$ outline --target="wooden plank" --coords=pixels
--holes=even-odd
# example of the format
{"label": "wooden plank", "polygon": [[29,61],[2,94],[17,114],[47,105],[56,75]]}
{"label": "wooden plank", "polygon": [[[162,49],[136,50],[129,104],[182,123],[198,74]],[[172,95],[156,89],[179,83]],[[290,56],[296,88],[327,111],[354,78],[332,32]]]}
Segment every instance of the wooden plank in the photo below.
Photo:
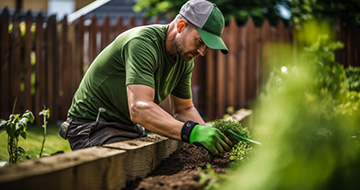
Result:
{"label": "wooden plank", "polygon": [[203,70],[204,72],[205,68],[205,57],[204,57],[198,56],[200,57],[195,58],[194,63],[194,68],[192,73],[191,81],[192,97],[195,108],[196,107],[200,114],[203,112],[205,106],[204,105],[205,93],[203,93],[203,88],[202,90],[203,85],[205,82],[204,78],[205,78]]}
{"label": "wooden plank", "polygon": [[15,103],[15,99],[16,101],[16,105],[14,111],[14,113],[20,113],[21,111],[22,104],[22,100],[20,88],[21,78],[21,55],[21,49],[22,45],[20,31],[20,19],[17,13],[13,17],[13,27],[11,35],[11,42],[10,40],[11,48],[11,53],[10,70],[10,74],[11,80],[9,81],[11,89],[11,103]]}
{"label": "wooden plank", "polygon": [[71,102],[71,77],[71,73],[70,69],[71,65],[71,45],[69,45],[68,41],[68,37],[69,33],[68,26],[67,17],[63,17],[65,18],[60,22],[61,27],[60,32],[58,37],[59,45],[59,97],[61,101],[60,108],[59,119],[65,119],[67,116],[67,112],[70,106]]}
{"label": "wooden plank", "polygon": [[84,64],[84,38],[85,28],[84,23],[85,19],[84,16],[81,16],[77,24],[77,28],[75,29],[76,35],[75,41],[76,49],[76,55],[75,53],[76,59],[73,65],[74,68],[73,69],[74,73],[73,74],[75,80],[74,81],[74,85],[73,87],[75,91],[78,87],[82,79],[84,73],[84,69],[83,69],[85,65]]}
{"label": "wooden plank", "polygon": [[98,52],[97,51],[97,19],[95,15],[93,15],[91,21],[91,25],[89,27],[89,60],[90,62],[89,67],[95,58]]}
{"label": "wooden plank", "polygon": [[109,43],[110,45],[110,19],[108,15],[106,15],[104,19],[104,21],[101,34],[101,47],[99,52],[101,52]]}
{"label": "wooden plank", "polygon": [[4,189],[32,189],[37,190],[48,189],[57,190],[66,189],[70,190],[103,189],[120,189],[126,186],[125,180],[124,165],[125,151],[123,150],[112,149],[101,147],[92,147],[90,148],[82,149],[39,159],[21,162],[15,165],[7,166],[0,168],[0,186]]}
{"label": "wooden plank", "polygon": [[347,26],[346,40],[345,44],[346,42],[346,56],[347,61],[345,66],[350,66],[352,62],[352,57],[351,55],[353,50],[352,41],[353,40],[351,36],[352,35],[351,28],[350,26]]}
{"label": "wooden plank", "polygon": [[248,48],[248,56],[249,54],[248,63],[249,67],[248,68],[248,72],[247,85],[248,83],[247,90],[247,95],[246,100],[249,104],[246,106],[250,106],[249,103],[251,103],[251,101],[253,101],[256,96],[258,87],[258,57],[259,30],[260,29],[256,28],[252,20],[248,20],[250,21],[247,23],[248,31],[248,37],[249,41]]}
{"label": "wooden plank", "polygon": [[0,47],[0,69],[1,75],[0,88],[2,92],[1,94],[0,92],[0,104],[1,102],[0,111],[0,118],[7,119],[8,117],[11,113],[11,104],[10,97],[11,91],[9,81],[11,80],[10,77],[10,44],[9,40],[10,38],[8,29],[9,27],[9,13],[7,8],[5,8],[2,13],[0,17],[0,42],[1,40]]}
{"label": "wooden plank", "polygon": [[180,141],[169,139],[165,137],[158,135],[154,134],[147,137],[121,142],[104,145],[102,146],[105,147],[126,150],[126,154],[124,160],[124,170],[126,174],[126,181],[130,181],[140,178],[144,177],[152,171],[162,160],[166,158],[184,144]]}
{"label": "wooden plank", "polygon": [[357,38],[359,34],[360,33],[355,33],[360,31],[358,29],[359,27],[353,24],[349,24],[348,27],[348,36],[347,34],[348,40],[347,39],[348,49],[348,61],[347,65],[350,66],[355,66],[360,64],[356,58],[360,52],[358,49],[359,44],[356,43],[357,41],[356,37]]}
{"label": "wooden plank", "polygon": [[354,46],[354,61],[352,63],[353,66],[360,66],[360,36],[358,35],[360,32],[360,27],[358,26],[354,26],[354,30],[352,32],[354,33],[353,37],[354,35],[355,40],[353,40]]}
{"label": "wooden plank", "polygon": [[266,49],[269,48],[270,45],[272,41],[272,29],[268,21],[269,20],[265,20],[261,28],[261,40],[262,44],[261,45],[261,53],[260,57],[261,61],[260,70],[260,83],[263,84],[265,83],[268,77],[268,73],[269,65],[268,67],[269,61],[269,57],[266,56]]}
{"label": "wooden plank", "polygon": [[33,102],[32,100],[31,87],[32,89],[31,82],[32,67],[31,62],[31,56],[33,43],[32,42],[32,34],[31,30],[32,22],[32,16],[30,11],[29,10],[26,14],[25,19],[26,28],[25,33],[25,40],[24,65],[25,70],[24,81],[24,110],[33,110],[32,104]]}
{"label": "wooden plank", "polygon": [[227,39],[228,37],[227,44],[229,51],[229,55],[227,55],[227,59],[230,60],[226,63],[227,65],[227,95],[227,106],[231,106],[235,109],[237,109],[238,105],[237,98],[236,100],[237,94],[237,86],[238,81],[236,77],[237,73],[236,65],[238,52],[238,47],[237,49],[238,43],[238,27],[236,23],[235,19],[232,19],[229,24],[228,33]]}
{"label": "wooden plank", "polygon": [[238,91],[239,97],[240,107],[242,108],[246,107],[247,103],[246,101],[247,85],[247,81],[246,81],[248,73],[247,71],[248,65],[248,28],[246,24],[245,26],[240,28],[239,31],[239,36],[240,50],[238,55],[239,65],[237,72],[239,73],[238,77],[239,83],[239,93]]}
{"label": "wooden plank", "polygon": [[70,91],[69,96],[72,98],[78,86],[76,73],[75,70],[76,69],[78,65],[77,48],[77,39],[76,41],[77,36],[76,27],[77,29],[78,25],[73,23],[68,25],[68,41],[69,45],[67,46],[69,47],[68,54],[69,60],[70,60],[67,66],[69,73],[69,83],[66,84],[67,88],[69,88]]}
{"label": "wooden plank", "polygon": [[[35,36],[36,40],[35,45],[35,54],[36,58],[35,69],[35,113],[39,113],[43,108],[43,107],[46,103],[45,96],[45,83],[46,85],[45,74],[46,76],[45,68],[44,41],[44,35],[45,33],[43,27],[43,18],[40,12],[37,16],[36,21],[36,29]],[[38,114],[34,114],[35,117],[37,121],[41,121],[40,117]]]}
{"label": "wooden plank", "polygon": [[215,103],[215,76],[216,78],[215,71],[215,54],[214,50],[210,49],[209,49],[207,54],[206,57],[206,63],[207,61],[206,68],[206,106],[205,104],[206,111],[206,115],[207,119],[212,120],[215,118],[215,111],[214,107]]}
{"label": "wooden plank", "polygon": [[[56,17],[57,16],[53,15],[48,18],[47,23],[47,28],[46,32],[47,40],[46,44],[47,46],[46,51],[47,49],[46,58],[46,68],[47,76],[46,80],[47,100],[46,105],[42,105],[52,110],[57,110],[57,107],[55,102],[57,99],[57,92],[58,94],[57,88],[58,86],[55,79],[57,78],[56,73],[58,72],[57,61],[57,56],[55,47],[57,47],[56,32]],[[51,114],[54,117],[50,117],[50,120],[54,121],[55,118],[57,118],[57,114],[58,112],[57,111]]]}
{"label": "wooden plank", "polygon": [[[341,21],[337,21],[333,26],[333,28],[335,32],[335,37],[336,41],[340,41],[346,46],[344,38],[344,27],[342,27]],[[335,51],[335,57],[336,61],[337,61],[345,66],[346,60],[344,52],[345,52],[345,50],[344,48]]]}
{"label": "wooden plank", "polygon": [[119,16],[117,20],[116,27],[115,31],[116,35],[117,36],[123,32],[125,31],[125,26],[123,24],[123,17],[121,16]]}
{"label": "wooden plank", "polygon": [[129,21],[127,29],[129,29],[134,27],[138,24],[136,24],[136,19],[135,15],[132,15],[129,20]]}
{"label": "wooden plank", "polygon": [[216,69],[217,80],[216,81],[216,118],[222,117],[225,113],[226,105],[226,95],[225,97],[226,91],[226,58],[218,49],[216,52],[217,56]]}

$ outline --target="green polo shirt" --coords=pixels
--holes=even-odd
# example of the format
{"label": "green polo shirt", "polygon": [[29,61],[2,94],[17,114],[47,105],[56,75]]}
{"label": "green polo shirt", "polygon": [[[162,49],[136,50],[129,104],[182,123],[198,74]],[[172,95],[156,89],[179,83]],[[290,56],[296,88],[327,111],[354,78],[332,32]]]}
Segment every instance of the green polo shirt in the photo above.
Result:
{"label": "green polo shirt", "polygon": [[150,25],[133,28],[121,34],[98,55],[86,72],[73,98],[72,104],[68,113],[69,116],[80,121],[95,121],[99,107],[105,108],[107,112],[100,114],[108,121],[113,121],[131,125],[135,123],[131,121],[128,107],[126,86],[130,84],[142,84],[152,87],[155,91],[155,96],[153,101],[157,104],[161,103],[170,93],[180,98],[186,99],[191,98],[191,75],[194,65],[193,61],[187,62],[183,60],[178,56],[173,60],[166,51],[165,41],[168,25]]}

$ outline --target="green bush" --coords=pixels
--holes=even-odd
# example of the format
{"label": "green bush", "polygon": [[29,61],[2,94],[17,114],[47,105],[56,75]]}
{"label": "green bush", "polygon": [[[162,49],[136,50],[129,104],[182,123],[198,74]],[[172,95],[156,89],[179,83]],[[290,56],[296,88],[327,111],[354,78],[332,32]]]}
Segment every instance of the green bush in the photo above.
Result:
{"label": "green bush", "polygon": [[[270,74],[270,78],[260,95],[253,110],[254,122],[252,136],[262,142],[261,146],[254,147],[254,153],[245,165],[243,164],[236,172],[226,176],[226,180],[222,184],[221,189],[234,189],[238,188],[245,189],[360,189],[358,179],[360,172],[360,143],[359,138],[360,124],[360,93],[353,91],[349,91],[346,85],[344,68],[334,60],[334,51],[343,46],[339,43],[329,41],[326,35],[321,35],[314,44],[304,49],[303,53],[299,52],[297,57],[292,57],[291,47],[282,48],[281,53],[282,57],[276,60],[273,67],[274,71]],[[277,47],[271,47],[275,51]]]}

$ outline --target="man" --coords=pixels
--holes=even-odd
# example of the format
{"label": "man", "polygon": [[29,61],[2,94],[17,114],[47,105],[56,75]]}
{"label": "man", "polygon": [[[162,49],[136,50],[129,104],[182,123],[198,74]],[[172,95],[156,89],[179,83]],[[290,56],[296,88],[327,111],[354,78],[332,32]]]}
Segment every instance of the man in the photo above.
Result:
{"label": "man", "polygon": [[225,150],[229,150],[232,145],[231,141],[218,130],[210,126],[206,125],[193,104],[191,96],[191,76],[194,64],[193,59],[199,55],[204,56],[208,48],[219,49],[225,54],[229,51],[221,38],[224,27],[224,17],[216,5],[204,0],[191,0],[182,6],[179,14],[169,25],[152,25],[133,28],[121,34],[97,56],[85,74],[74,96],[68,115],[68,119],[61,126],[59,132],[62,137],[69,140],[70,145],[73,150],[92,146],[96,146],[146,136],[144,128],[155,133],[174,139],[192,143],[205,148],[215,155],[221,155]]}

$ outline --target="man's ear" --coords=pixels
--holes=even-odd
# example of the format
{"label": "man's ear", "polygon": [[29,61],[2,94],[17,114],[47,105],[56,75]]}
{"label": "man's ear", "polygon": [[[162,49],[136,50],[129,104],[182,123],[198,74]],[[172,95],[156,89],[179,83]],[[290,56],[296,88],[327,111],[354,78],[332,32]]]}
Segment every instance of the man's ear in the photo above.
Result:
{"label": "man's ear", "polygon": [[180,33],[181,33],[181,32],[186,25],[186,22],[184,20],[180,20],[177,25],[177,32]]}

